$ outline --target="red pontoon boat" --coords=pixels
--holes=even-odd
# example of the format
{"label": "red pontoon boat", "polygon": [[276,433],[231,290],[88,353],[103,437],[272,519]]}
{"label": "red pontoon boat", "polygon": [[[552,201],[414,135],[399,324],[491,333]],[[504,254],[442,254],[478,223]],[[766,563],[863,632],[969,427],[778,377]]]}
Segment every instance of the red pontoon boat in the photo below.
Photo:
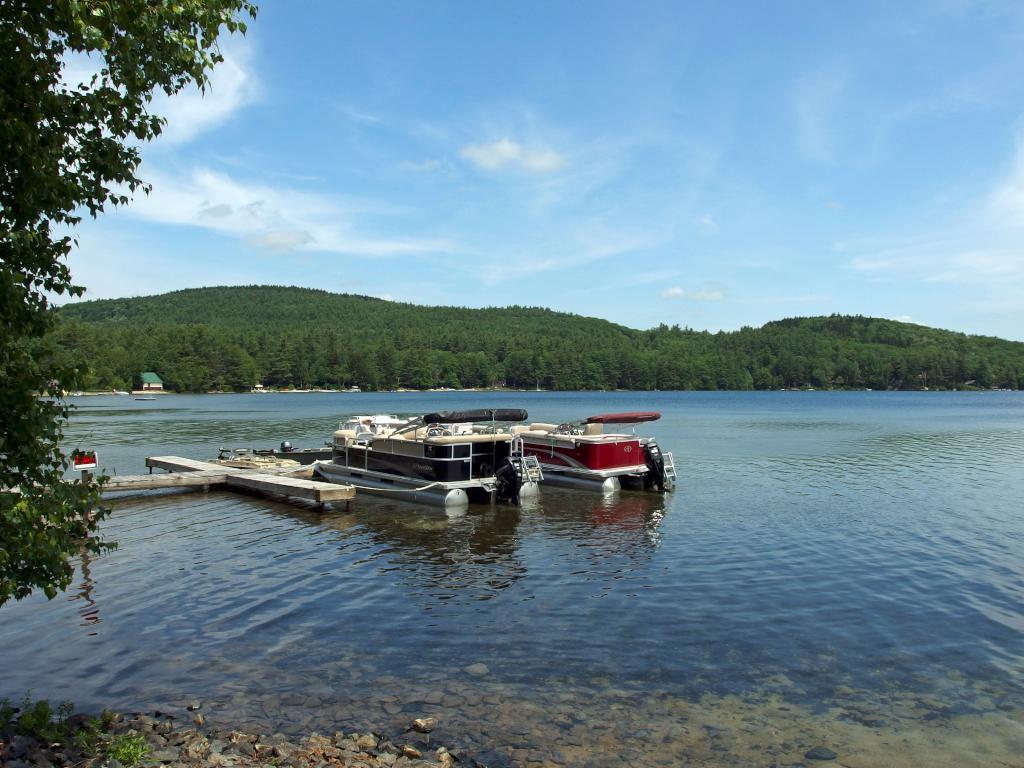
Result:
{"label": "red pontoon boat", "polygon": [[635,424],[660,419],[660,412],[628,412],[594,415],[581,421],[561,424],[535,423],[518,433],[524,440],[524,453],[537,457],[543,469],[545,483],[562,486],[612,492],[623,486],[645,490],[671,490],[675,485],[676,475],[671,453],[663,453],[653,438],[621,433],[606,433],[603,426],[614,424]]}

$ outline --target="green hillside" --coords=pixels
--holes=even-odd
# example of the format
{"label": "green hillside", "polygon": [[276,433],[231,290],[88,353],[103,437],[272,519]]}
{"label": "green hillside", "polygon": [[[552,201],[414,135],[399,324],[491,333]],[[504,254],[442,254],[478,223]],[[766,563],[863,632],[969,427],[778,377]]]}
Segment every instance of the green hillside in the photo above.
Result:
{"label": "green hillside", "polygon": [[84,386],[97,389],[132,387],[141,371],[156,371],[174,391],[247,390],[259,381],[270,387],[342,387],[354,385],[369,389],[496,386],[556,389],[771,389],[785,387],[909,389],[1020,387],[1024,382],[1024,343],[973,336],[887,320],[854,316],[792,318],[734,332],[707,333],[665,326],[641,332],[598,319],[528,307],[474,309],[420,306],[302,288],[250,286],[183,290],[158,296],[85,302],[62,308],[47,352],[68,359],[87,371]]}

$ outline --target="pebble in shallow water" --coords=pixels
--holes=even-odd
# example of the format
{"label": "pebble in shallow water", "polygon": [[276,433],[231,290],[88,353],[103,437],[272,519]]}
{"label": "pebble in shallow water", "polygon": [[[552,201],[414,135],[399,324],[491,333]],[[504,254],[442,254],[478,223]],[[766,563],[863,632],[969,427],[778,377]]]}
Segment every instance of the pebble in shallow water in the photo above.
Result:
{"label": "pebble in shallow water", "polygon": [[431,716],[426,718],[418,718],[412,721],[410,729],[417,732],[427,734],[432,732],[437,727],[437,720]]}
{"label": "pebble in shallow water", "polygon": [[835,751],[823,746],[816,746],[805,753],[804,757],[811,760],[826,761],[837,759],[838,755]]}

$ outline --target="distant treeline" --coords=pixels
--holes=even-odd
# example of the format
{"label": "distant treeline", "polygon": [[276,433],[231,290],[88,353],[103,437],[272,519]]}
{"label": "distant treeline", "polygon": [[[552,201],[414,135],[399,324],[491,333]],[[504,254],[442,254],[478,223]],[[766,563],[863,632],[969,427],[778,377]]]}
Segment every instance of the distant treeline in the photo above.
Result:
{"label": "distant treeline", "polygon": [[68,306],[58,311],[59,323],[45,350],[84,371],[83,387],[94,389],[127,389],[138,385],[141,371],[155,371],[173,391],[248,390],[259,382],[269,387],[382,389],[498,386],[568,390],[593,389],[776,389],[786,387],[898,389],[1019,388],[1024,384],[1024,343],[967,335],[883,319],[849,316],[793,318],[732,332],[707,333],[663,325],[641,332],[598,319],[526,307],[474,309],[419,306],[307,289],[256,286],[185,290],[152,297],[95,301]]}

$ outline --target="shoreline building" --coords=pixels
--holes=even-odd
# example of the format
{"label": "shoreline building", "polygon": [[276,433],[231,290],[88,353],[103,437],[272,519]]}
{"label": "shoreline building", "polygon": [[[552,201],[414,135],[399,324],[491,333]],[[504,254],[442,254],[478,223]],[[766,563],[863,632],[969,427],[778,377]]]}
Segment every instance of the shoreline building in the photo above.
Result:
{"label": "shoreline building", "polygon": [[142,391],[164,391],[164,386],[161,378],[155,372],[143,372],[140,376]]}

